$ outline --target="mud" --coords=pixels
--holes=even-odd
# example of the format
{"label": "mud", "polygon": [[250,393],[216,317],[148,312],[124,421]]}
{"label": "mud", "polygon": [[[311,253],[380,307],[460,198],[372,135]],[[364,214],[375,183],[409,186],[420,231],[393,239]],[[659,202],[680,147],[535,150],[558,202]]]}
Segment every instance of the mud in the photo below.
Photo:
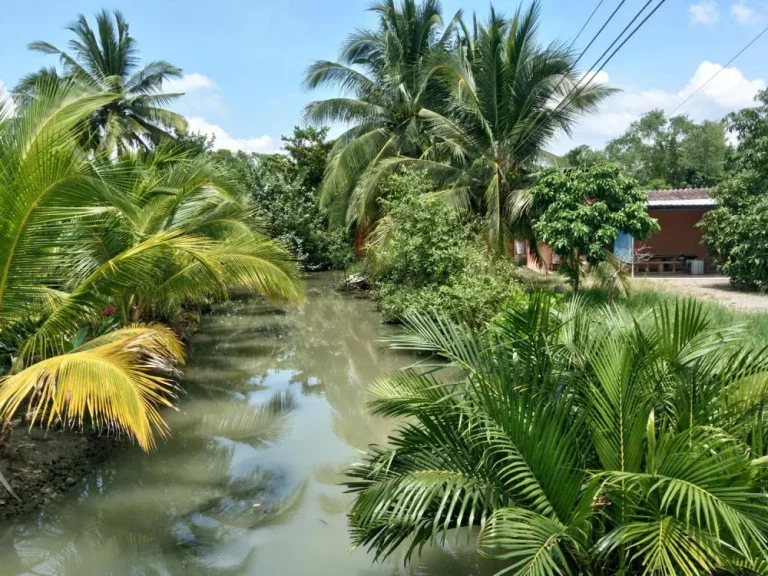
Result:
{"label": "mud", "polygon": [[100,435],[92,431],[56,430],[28,429],[21,427],[13,431],[6,457],[1,465],[3,474],[19,499],[10,494],[4,486],[0,486],[0,520],[28,513],[53,501],[60,499],[65,492],[75,489],[94,465],[104,461],[124,444],[131,445],[117,438]]}

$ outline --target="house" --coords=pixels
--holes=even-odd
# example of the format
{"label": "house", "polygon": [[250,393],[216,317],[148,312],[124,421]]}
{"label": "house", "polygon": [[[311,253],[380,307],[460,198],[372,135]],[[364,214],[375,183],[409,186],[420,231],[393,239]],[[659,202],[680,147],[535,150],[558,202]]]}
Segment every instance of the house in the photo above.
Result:
{"label": "house", "polygon": [[[648,192],[648,210],[650,215],[658,221],[660,230],[644,241],[637,241],[633,243],[629,237],[621,239],[623,245],[622,258],[629,259],[630,254],[634,252],[637,270],[648,272],[684,271],[692,260],[702,260],[704,269],[710,268],[710,257],[706,247],[702,243],[703,232],[697,225],[707,211],[715,207],[717,202],[709,188],[690,188],[685,189],[653,190]],[[527,267],[536,270],[556,270],[559,266],[558,257],[552,253],[548,246],[544,245],[539,247],[544,262],[538,262],[529,255],[527,259]],[[619,255],[619,240],[615,252]]]}

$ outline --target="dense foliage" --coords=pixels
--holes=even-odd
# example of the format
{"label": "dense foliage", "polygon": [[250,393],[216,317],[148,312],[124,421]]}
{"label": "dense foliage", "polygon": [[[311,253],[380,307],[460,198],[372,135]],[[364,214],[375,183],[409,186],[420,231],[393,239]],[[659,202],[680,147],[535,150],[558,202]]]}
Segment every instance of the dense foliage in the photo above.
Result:
{"label": "dense foliage", "polygon": [[[519,9],[508,19],[492,10],[487,24],[476,24],[471,32],[461,19],[454,19],[441,34],[438,3],[429,1],[416,8],[414,1],[408,0],[398,7],[393,0],[375,6],[381,17],[379,30],[355,34],[342,52],[345,64],[361,66],[371,71],[370,78],[339,64],[317,63],[308,72],[308,85],[337,85],[355,95],[356,99],[339,98],[312,103],[306,112],[309,119],[321,123],[333,118],[356,124],[335,145],[323,185],[326,206],[338,201],[347,211],[347,222],[366,223],[380,217],[378,200],[387,190],[380,184],[401,165],[414,165],[430,174],[441,194],[458,206],[481,214],[487,223],[492,245],[501,249],[512,236],[529,233],[526,220],[516,209],[516,194],[530,172],[538,169],[537,163],[548,156],[544,148],[558,132],[567,131],[581,115],[593,110],[611,91],[601,85],[584,83],[575,91],[579,78],[574,54],[557,41],[543,47],[538,43],[539,5],[534,1],[527,10]],[[447,41],[458,36],[458,49]]]}
{"label": "dense foliage", "polygon": [[387,215],[382,219],[369,247],[374,268],[375,295],[387,320],[393,321],[414,313],[449,316],[478,324],[488,320],[506,303],[520,296],[522,288],[513,280],[510,263],[490,255],[475,226],[461,217],[443,198],[431,194],[433,183],[423,173],[406,171],[390,177],[386,183],[386,199],[382,203],[383,210]]}
{"label": "dense foliage", "polygon": [[287,154],[270,155],[223,151],[214,152],[214,156],[226,164],[238,181],[249,193],[256,207],[256,214],[261,219],[270,235],[289,248],[302,265],[309,270],[328,269],[341,269],[355,260],[351,241],[346,227],[329,225],[328,220],[319,206],[318,187],[324,173],[327,156],[333,143],[326,140],[327,128],[297,128],[290,137],[282,137]]}
{"label": "dense foliage", "polygon": [[[6,422],[30,398],[31,422],[77,424],[87,418],[97,425],[128,432],[145,449],[151,448],[155,431],[166,432],[157,406],[169,404],[173,388],[168,371],[183,358],[179,341],[168,328],[136,323],[172,318],[182,307],[227,297],[228,288],[243,287],[284,300],[296,300],[301,293],[296,267],[283,247],[259,233],[250,201],[222,167],[207,156],[191,157],[163,149],[123,155],[84,153],[81,146],[89,117],[120,96],[94,93],[75,82],[56,82],[39,87],[35,97],[25,102],[14,117],[0,117],[0,203],[4,207],[0,239],[0,334],[5,360],[11,360],[10,375],[0,378],[0,416]],[[104,317],[115,317],[105,325]]]}
{"label": "dense foliage", "polygon": [[578,290],[580,276],[582,272],[582,261],[591,266],[595,266],[605,261],[620,232],[628,233],[641,241],[660,228],[655,220],[649,216],[646,206],[647,195],[639,189],[633,179],[621,176],[617,167],[608,165],[596,165],[591,167],[582,167],[564,171],[554,169],[542,175],[532,190],[531,210],[534,234],[563,260],[561,270],[568,275],[574,289]]}
{"label": "dense foliage", "polygon": [[450,371],[450,376],[410,367],[374,384],[373,413],[402,420],[386,447],[371,446],[360,464],[350,470],[348,486],[357,496],[349,517],[354,541],[371,549],[379,557],[388,555],[404,543],[410,555],[429,541],[441,542],[460,527],[481,526],[478,545],[482,553],[502,560],[505,573],[540,575],[571,574],[751,574],[765,571],[768,506],[766,502],[766,415],[768,367],[763,351],[745,347],[737,330],[713,330],[700,305],[690,302],[659,306],[650,313],[629,319],[614,310],[585,308],[577,301],[559,308],[549,296],[537,295],[508,309],[488,329],[477,331],[416,315],[408,321],[408,334],[393,340],[393,347],[430,355]]}
{"label": "dense foliage", "polygon": [[129,34],[129,24],[118,10],[112,15],[103,10],[96,15],[96,34],[82,14],[66,28],[75,35],[69,43],[70,52],[63,51],[46,42],[38,41],[29,45],[30,49],[47,54],[58,55],[62,66],[61,72],[53,67],[45,68],[22,79],[15,90],[15,97],[22,103],[36,97],[41,89],[59,82],[76,83],[80,89],[93,93],[114,94],[113,98],[94,110],[86,120],[81,139],[86,146],[104,151],[116,150],[121,152],[139,147],[146,149],[162,141],[168,141],[176,132],[184,132],[187,127],[186,119],[181,115],[166,109],[167,105],[182,94],[162,93],[163,83],[182,76],[182,70],[162,60],[153,61],[140,68],[137,41]]}
{"label": "dense foliage", "polygon": [[583,145],[573,149],[564,156],[571,166],[589,165],[607,160],[620,166],[623,172],[637,180],[642,187],[649,189],[700,187],[715,186],[723,175],[729,155],[724,123],[708,121],[697,123],[684,116],[667,117],[662,110],[654,110],[644,114],[629,126],[624,134],[610,141],[603,150],[595,150]]}
{"label": "dense foliage", "polygon": [[702,223],[705,234],[704,240],[717,264],[734,282],[754,289],[768,292],[768,92],[764,90],[759,93],[756,99],[758,106],[730,114],[726,118],[726,125],[738,138],[738,145],[734,153],[733,172],[720,183],[717,190],[718,208],[706,214]]}

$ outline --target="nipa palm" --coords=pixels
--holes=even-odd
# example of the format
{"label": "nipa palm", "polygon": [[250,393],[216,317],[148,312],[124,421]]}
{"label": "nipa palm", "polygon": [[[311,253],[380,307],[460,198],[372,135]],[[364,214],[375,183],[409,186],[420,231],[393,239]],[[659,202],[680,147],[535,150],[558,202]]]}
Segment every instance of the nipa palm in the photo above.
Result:
{"label": "nipa palm", "polygon": [[768,368],[765,352],[744,347],[736,330],[714,330],[699,304],[688,302],[659,306],[641,318],[629,318],[611,309],[597,315],[576,303],[557,308],[549,296],[534,295],[479,333],[437,319],[411,318],[406,335],[395,340],[394,346],[436,358],[374,384],[373,412],[405,419],[391,436],[389,447],[371,447],[362,462],[351,470],[350,490],[357,496],[349,517],[354,540],[384,557],[405,544],[411,554],[427,543],[441,541],[459,527],[480,526],[478,546],[482,553],[502,560],[508,573],[533,575],[631,573],[662,574],[762,573],[766,567],[768,515],[765,466],[765,409]]}

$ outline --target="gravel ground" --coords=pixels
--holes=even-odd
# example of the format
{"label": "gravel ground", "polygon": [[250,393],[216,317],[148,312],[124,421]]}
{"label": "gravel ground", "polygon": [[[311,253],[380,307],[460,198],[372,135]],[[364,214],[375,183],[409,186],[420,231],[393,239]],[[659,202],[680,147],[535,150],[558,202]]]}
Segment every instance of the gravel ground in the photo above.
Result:
{"label": "gravel ground", "polygon": [[721,276],[682,276],[642,277],[634,279],[638,289],[661,289],[675,293],[695,296],[699,298],[737,309],[768,312],[768,294],[759,294],[740,291],[733,288],[728,278]]}

